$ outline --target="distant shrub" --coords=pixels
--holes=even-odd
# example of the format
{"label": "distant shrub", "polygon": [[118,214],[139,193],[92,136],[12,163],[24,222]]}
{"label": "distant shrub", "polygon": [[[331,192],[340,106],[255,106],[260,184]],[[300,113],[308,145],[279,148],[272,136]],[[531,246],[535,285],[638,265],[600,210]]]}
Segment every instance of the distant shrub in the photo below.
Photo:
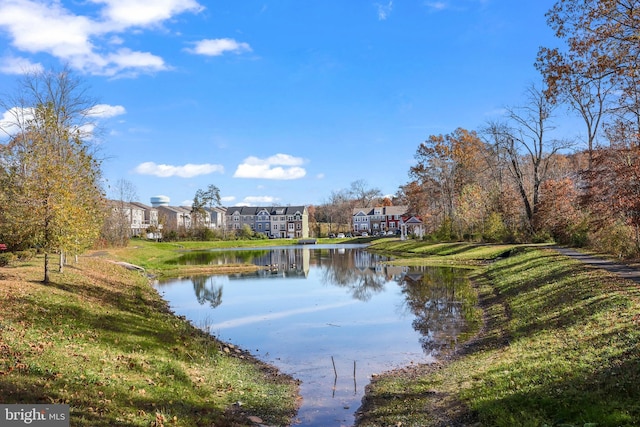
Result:
{"label": "distant shrub", "polygon": [[586,247],[589,243],[589,233],[590,229],[589,227],[588,220],[584,219],[577,224],[573,225],[570,229],[570,233],[569,242],[572,246],[577,247]]}
{"label": "distant shrub", "polygon": [[0,253],[0,267],[5,267],[9,265],[11,263],[15,261],[16,257],[13,253],[9,252],[4,252],[6,253]]}
{"label": "distant shrub", "polygon": [[591,246],[602,252],[612,254],[620,258],[629,258],[637,255],[637,249],[634,238],[634,234],[632,228],[619,221],[602,228],[591,235]]}
{"label": "distant shrub", "polygon": [[490,243],[494,243],[503,242],[509,240],[509,232],[503,220],[502,216],[498,213],[492,212],[487,219],[485,224],[484,231],[482,235],[483,240]]}
{"label": "distant shrub", "polygon": [[36,256],[37,252],[35,249],[27,249],[29,250],[24,250],[16,252],[15,255],[18,261],[26,262],[31,260]]}
{"label": "distant shrub", "polygon": [[544,230],[545,231],[540,231],[534,234],[531,238],[532,243],[550,243],[554,242],[554,240],[550,233],[548,231]]}

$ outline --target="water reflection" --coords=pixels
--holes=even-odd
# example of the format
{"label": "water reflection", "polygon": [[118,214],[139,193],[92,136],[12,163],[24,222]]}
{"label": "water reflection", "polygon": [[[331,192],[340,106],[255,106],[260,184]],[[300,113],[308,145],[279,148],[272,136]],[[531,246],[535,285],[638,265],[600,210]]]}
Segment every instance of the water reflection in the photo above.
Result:
{"label": "water reflection", "polygon": [[195,294],[198,302],[202,305],[208,302],[211,308],[216,308],[222,303],[223,285],[218,283],[217,276],[194,276],[189,279],[192,281]]}
{"label": "water reflection", "polygon": [[[388,280],[400,280],[409,268],[386,266],[382,263],[390,258],[364,251],[364,245],[349,245],[340,248],[333,247],[314,249],[307,247],[287,247],[264,250],[246,249],[202,251],[196,251],[185,253],[175,260],[168,262],[172,264],[185,265],[223,265],[248,263],[263,267],[255,272],[228,275],[230,279],[239,280],[260,277],[282,278],[307,277],[311,265],[318,266],[322,269],[323,283],[346,288],[355,300],[368,301],[375,293],[380,292]],[[208,278],[192,278],[195,292],[201,304],[208,301],[212,304],[215,296],[215,307],[221,303],[222,287],[208,282]]]}
{"label": "water reflection", "polygon": [[301,390],[303,402],[298,414],[301,426],[339,426],[351,424],[372,374],[414,363],[428,363],[455,346],[465,327],[465,319],[474,303],[468,282],[457,270],[450,268],[411,268],[384,265],[387,257],[368,252],[361,245],[315,246],[184,253],[176,262],[184,264],[203,263],[208,264],[253,263],[263,268],[256,272],[212,277],[194,277],[157,283],[157,287],[175,311],[222,339],[255,351],[259,357],[302,381]]}
{"label": "water reflection", "polygon": [[468,294],[469,287],[468,280],[461,274],[459,269],[443,267],[433,268],[434,267],[424,268],[416,268],[403,275],[402,282],[403,293],[406,297],[405,303],[407,307],[415,316],[412,325],[415,330],[420,332],[421,336],[420,341],[425,352],[430,352],[435,355],[455,347],[458,339],[465,330],[465,321],[474,302]]}

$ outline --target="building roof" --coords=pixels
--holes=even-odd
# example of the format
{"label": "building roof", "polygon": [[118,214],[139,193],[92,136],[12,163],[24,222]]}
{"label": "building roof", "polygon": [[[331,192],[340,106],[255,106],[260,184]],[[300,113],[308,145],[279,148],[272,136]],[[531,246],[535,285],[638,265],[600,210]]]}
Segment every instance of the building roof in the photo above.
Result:
{"label": "building roof", "polygon": [[422,224],[422,221],[418,218],[414,216],[413,216],[403,222],[408,225],[418,224]]}
{"label": "building roof", "polygon": [[233,214],[242,215],[253,216],[257,215],[263,211],[267,211],[271,215],[293,215],[297,213],[304,214],[306,210],[306,206],[272,206],[268,207],[260,206],[257,207],[253,206],[235,206],[226,208],[227,215],[235,215]]}
{"label": "building roof", "polygon": [[387,206],[367,208],[357,207],[359,208],[353,208],[352,216],[363,215],[369,216],[376,215],[380,215],[374,211],[381,209],[381,214],[386,216],[397,215],[405,215],[408,209],[408,206],[400,205],[402,206]]}

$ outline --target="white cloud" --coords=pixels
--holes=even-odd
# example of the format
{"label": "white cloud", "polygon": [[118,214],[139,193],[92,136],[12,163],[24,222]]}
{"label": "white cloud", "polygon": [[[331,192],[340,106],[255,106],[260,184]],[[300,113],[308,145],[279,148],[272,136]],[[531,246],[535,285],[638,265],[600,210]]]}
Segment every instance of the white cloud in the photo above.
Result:
{"label": "white cloud", "polygon": [[[14,107],[9,110],[4,112],[0,118],[0,134],[11,135],[16,134],[19,130],[25,126],[27,120],[34,119],[33,108]],[[124,114],[126,112],[124,107],[118,105],[114,106],[106,104],[98,104],[93,107],[87,112],[87,116],[91,117],[92,119],[109,118]],[[78,126],[77,128],[81,133],[84,138],[93,138],[93,133],[96,127],[96,123],[89,121]]]}
{"label": "white cloud", "polygon": [[225,38],[221,39],[206,39],[194,43],[195,46],[192,48],[184,49],[188,52],[201,55],[212,56],[218,56],[222,55],[226,52],[230,52],[238,54],[245,52],[251,52],[252,50],[249,44],[236,41],[232,39]]}
{"label": "white cloud", "polygon": [[77,55],[86,55],[92,52],[92,46],[87,37],[94,31],[91,20],[86,17],[73,15],[57,2],[46,4],[29,0],[8,0],[1,3],[0,8],[0,27],[4,28],[12,38],[12,44],[20,50],[32,53],[47,52],[56,56],[68,58]]}
{"label": "white cloud", "polygon": [[432,1],[426,3],[426,6],[430,9],[434,11],[441,11],[446,9],[449,7],[447,3],[442,1]]}
{"label": "white cloud", "polygon": [[432,12],[450,11],[457,12],[467,12],[473,10],[477,8],[484,8],[488,5],[491,0],[460,0],[456,1],[448,0],[429,0],[424,3],[427,8]]}
{"label": "white cloud", "polygon": [[259,205],[272,204],[278,201],[279,199],[280,198],[269,196],[248,196],[243,199],[243,203],[255,204]]}
{"label": "white cloud", "polygon": [[6,56],[8,57],[0,58],[0,73],[9,74],[17,74],[17,75],[35,72],[40,72],[44,69],[41,63],[32,63],[29,59],[25,58],[10,56]]}
{"label": "white cloud", "polygon": [[138,70],[148,72],[163,71],[169,69],[162,58],[147,52],[142,52],[132,51],[127,48],[123,48],[105,57],[106,62],[103,67],[104,71],[96,70],[96,74],[102,74],[112,76],[124,70]]}
{"label": "white cloud", "polygon": [[238,166],[234,174],[234,178],[254,178],[283,180],[290,180],[303,178],[306,174],[306,170],[299,166],[305,163],[304,159],[285,154],[277,154],[266,159],[262,159],[252,156],[245,159],[243,163]]}
{"label": "white cloud", "polygon": [[122,28],[127,28],[133,26],[141,27],[154,26],[171,18],[176,15],[187,12],[198,13],[205,9],[204,7],[192,0],[89,0],[93,3],[106,5],[101,13],[105,20],[111,25]]}
{"label": "white cloud", "polygon": [[25,108],[15,107],[5,111],[0,119],[0,136],[11,135],[15,135],[26,122],[28,120],[34,117],[32,108]]}
{"label": "white cloud", "polygon": [[89,111],[89,115],[96,117],[105,118],[110,118],[127,113],[124,107],[119,105],[114,106],[106,104],[97,104]]}
{"label": "white cloud", "polygon": [[[194,0],[89,0],[100,7],[96,16],[77,14],[65,8],[60,1],[4,0],[0,4],[0,30],[8,35],[12,47],[19,51],[35,54],[46,53],[55,57],[75,68],[91,74],[112,76],[124,74],[137,74],[141,72],[155,72],[169,69],[162,58],[149,52],[134,51],[121,45],[123,39],[118,35],[127,31],[156,27],[178,14],[189,12],[197,13],[204,9]],[[82,3],[77,3],[76,7],[82,7]]]}
{"label": "white cloud", "polygon": [[386,20],[393,8],[393,0],[391,0],[386,4],[384,4],[376,3],[376,5],[378,13],[378,19],[381,20]]}
{"label": "white cloud", "polygon": [[153,162],[145,162],[138,165],[134,170],[134,172],[142,175],[151,175],[159,177],[174,177],[189,178],[201,175],[205,175],[217,172],[223,173],[224,169],[222,165],[206,164],[187,164],[180,166],[157,164]]}
{"label": "white cloud", "polygon": [[220,198],[221,202],[231,202],[235,200],[237,198],[234,196],[223,196]]}

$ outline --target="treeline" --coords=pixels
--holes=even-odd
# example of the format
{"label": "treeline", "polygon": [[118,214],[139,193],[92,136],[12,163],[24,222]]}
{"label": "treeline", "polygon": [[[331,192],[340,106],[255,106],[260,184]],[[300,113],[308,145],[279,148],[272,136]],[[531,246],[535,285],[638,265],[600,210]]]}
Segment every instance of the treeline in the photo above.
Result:
{"label": "treeline", "polygon": [[[504,118],[486,124],[476,131],[457,129],[446,135],[431,135],[418,148],[415,155],[416,163],[409,171],[411,181],[401,187],[397,197],[423,218],[430,234],[441,239],[466,239],[497,241],[530,241],[553,240],[574,245],[587,245],[621,256],[640,255],[640,70],[639,65],[640,3],[636,0],[559,0],[547,14],[548,21],[563,47],[541,47],[535,65],[541,74],[542,87],[530,86],[521,106],[506,108]],[[561,112],[566,119],[577,117],[582,129],[571,129],[584,137],[579,140],[559,137],[556,126],[560,121]]]}

